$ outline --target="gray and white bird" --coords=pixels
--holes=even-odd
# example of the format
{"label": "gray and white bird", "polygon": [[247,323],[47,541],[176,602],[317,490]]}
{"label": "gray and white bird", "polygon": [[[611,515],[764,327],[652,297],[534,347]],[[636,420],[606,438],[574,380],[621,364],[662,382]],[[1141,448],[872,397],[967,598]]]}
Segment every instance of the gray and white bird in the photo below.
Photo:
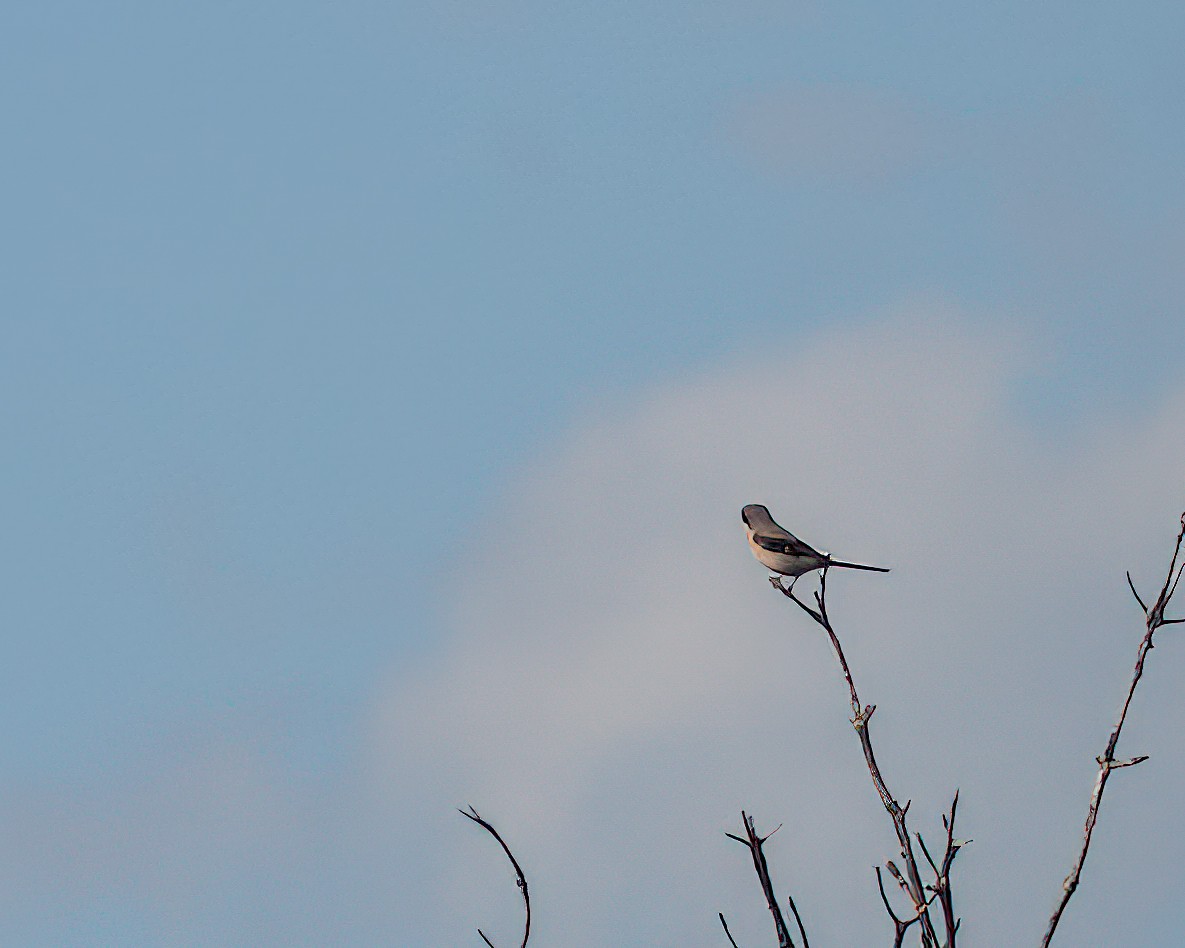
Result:
{"label": "gray and white bird", "polygon": [[830,554],[821,553],[797,538],[774,521],[768,509],[762,505],[747,505],[742,510],[742,518],[750,547],[756,559],[773,572],[797,578],[808,572],[826,567],[839,567],[887,573],[890,569],[833,560]]}

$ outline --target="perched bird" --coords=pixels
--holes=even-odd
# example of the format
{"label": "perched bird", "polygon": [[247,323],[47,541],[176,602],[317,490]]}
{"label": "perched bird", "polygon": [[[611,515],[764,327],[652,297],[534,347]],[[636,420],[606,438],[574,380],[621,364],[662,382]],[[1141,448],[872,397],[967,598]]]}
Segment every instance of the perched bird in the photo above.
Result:
{"label": "perched bird", "polygon": [[864,565],[833,560],[830,554],[820,553],[788,532],[773,520],[768,509],[762,505],[747,505],[742,510],[742,518],[750,547],[757,560],[773,572],[797,578],[808,572],[830,566],[882,572],[889,572],[887,568]]}

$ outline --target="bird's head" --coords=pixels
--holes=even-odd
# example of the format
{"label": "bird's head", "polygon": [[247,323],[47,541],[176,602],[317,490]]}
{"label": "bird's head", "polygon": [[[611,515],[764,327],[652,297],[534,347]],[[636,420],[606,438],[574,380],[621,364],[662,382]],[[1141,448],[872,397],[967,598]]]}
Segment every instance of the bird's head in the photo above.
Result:
{"label": "bird's head", "polygon": [[752,526],[754,520],[771,520],[770,511],[763,505],[750,504],[743,507],[741,514],[743,523],[747,526]]}

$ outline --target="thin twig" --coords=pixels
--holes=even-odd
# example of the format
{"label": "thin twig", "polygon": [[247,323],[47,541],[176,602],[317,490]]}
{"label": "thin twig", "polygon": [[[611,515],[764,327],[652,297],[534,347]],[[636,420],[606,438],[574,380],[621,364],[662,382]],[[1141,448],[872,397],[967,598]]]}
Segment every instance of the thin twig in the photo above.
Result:
{"label": "thin twig", "polygon": [[[762,837],[757,834],[753,818],[742,811],[742,819],[746,833],[746,839],[730,833],[726,835],[748,847],[764,894],[775,925],[779,948],[795,948],[789,932],[769,875],[768,865],[763,852],[763,844],[772,834]],[[793,913],[798,917],[797,909]],[[799,925],[801,931],[801,919]]]}
{"label": "thin twig", "polygon": [[926,845],[923,837],[920,832],[915,832],[915,836],[926,860],[930,866],[936,877],[940,875],[940,869],[934,861]]}
{"label": "thin twig", "polygon": [[[516,858],[503,838],[491,824],[480,816],[471,805],[468,811],[458,810],[461,814],[479,825],[492,835],[502,848],[512,865],[516,874],[516,882],[524,900],[525,912],[525,924],[520,948],[526,948],[530,936],[531,918],[531,909],[527,881],[524,873]],[[490,948],[494,948],[493,944],[479,928],[478,933]]]}
{"label": "thin twig", "polygon": [[[1173,582],[1172,587],[1169,591],[1168,596],[1171,599],[1175,592],[1183,572],[1185,572],[1185,563],[1182,563],[1177,572],[1176,577]],[[1181,620],[1173,620],[1177,622]]]}
{"label": "thin twig", "polygon": [[952,801],[949,816],[943,816],[943,825],[947,832],[945,849],[941,867],[935,871],[936,877],[934,889],[942,909],[946,932],[945,948],[955,948],[957,933],[961,920],[955,915],[950,880],[951,868],[960,849],[971,840],[955,840],[954,835],[955,820],[960,791],[956,790]]}
{"label": "thin twig", "polygon": [[795,596],[792,587],[786,588],[778,578],[770,578],[773,586],[797,604],[818,624],[826,631],[848,687],[850,704],[853,712],[851,722],[857,733],[874,786],[883,805],[890,816],[899,842],[907,880],[903,885],[913,903],[921,927],[922,945],[926,948],[935,948],[939,942],[929,914],[928,903],[918,867],[906,821],[908,802],[904,808],[899,805],[888,788],[875,757],[869,727],[870,720],[875,710],[875,705],[862,706],[857,691],[851,671],[836,633],[829,618],[825,595],[828,569],[825,565],[820,574],[820,589],[813,595],[817,608],[813,609]]}
{"label": "thin twig", "polygon": [[883,879],[881,869],[878,865],[875,869],[879,891],[885,908],[894,924],[895,934],[893,948],[900,948],[908,928],[919,918],[915,915],[912,919],[905,921],[898,917],[891,906],[884,888]]}
{"label": "thin twig", "polygon": [[1129,570],[1126,574],[1127,581],[1130,589],[1133,595],[1143,611],[1147,614],[1147,607],[1140,596],[1135,587]]}
{"label": "thin twig", "polygon": [[1063,884],[1061,897],[1049,921],[1047,929],[1041,943],[1041,948],[1047,948],[1066,908],[1078,885],[1091,842],[1104,790],[1111,773],[1115,770],[1135,765],[1147,759],[1146,754],[1123,761],[1116,760],[1115,751],[1137,686],[1142,676],[1147,655],[1153,649],[1153,635],[1162,625],[1175,624],[1181,620],[1164,619],[1164,612],[1173,596],[1180,578],[1177,562],[1185,536],[1185,513],[1181,518],[1181,525],[1165,581],[1157,598],[1151,608],[1146,607],[1136,593],[1129,574],[1129,585],[1145,610],[1146,620],[1146,632],[1140,644],[1130,684],[1117,721],[1111,732],[1103,754],[1096,758],[1099,767],[1091,795],[1079,854]]}
{"label": "thin twig", "polygon": [[728,939],[733,948],[739,948],[736,942],[733,938],[727,924],[725,918],[722,913],[718,913],[718,916]]}
{"label": "thin twig", "polygon": [[788,894],[787,897],[791,911],[794,916],[803,944],[803,948],[809,948],[809,942],[802,920],[792,896]]}

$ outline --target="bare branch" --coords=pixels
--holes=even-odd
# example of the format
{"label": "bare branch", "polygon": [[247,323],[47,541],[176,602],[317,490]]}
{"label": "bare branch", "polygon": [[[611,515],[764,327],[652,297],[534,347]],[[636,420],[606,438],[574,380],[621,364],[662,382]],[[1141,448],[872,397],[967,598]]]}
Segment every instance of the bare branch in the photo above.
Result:
{"label": "bare branch", "polygon": [[[1139,646],[1130,684],[1117,721],[1111,732],[1103,754],[1096,758],[1099,767],[1091,795],[1079,854],[1063,884],[1061,897],[1049,921],[1047,929],[1041,943],[1041,948],[1048,948],[1066,907],[1077,888],[1090,846],[1104,790],[1111,773],[1115,770],[1134,765],[1146,760],[1147,756],[1135,757],[1125,761],[1115,759],[1115,751],[1136,689],[1142,676],[1147,655],[1152,650],[1154,633],[1164,625],[1175,624],[1180,620],[1165,620],[1164,613],[1176,590],[1184,564],[1178,569],[1178,560],[1185,535],[1185,514],[1182,514],[1180,527],[1164,584],[1155,602],[1150,609],[1145,607],[1146,623],[1144,636]],[[1129,574],[1129,584],[1135,593]]]}
{"label": "bare branch", "polygon": [[[1165,606],[1175,590],[1176,582],[1180,576],[1180,570],[1178,570],[1177,563],[1182,543],[1185,538],[1185,512],[1180,519],[1181,526],[1169,567],[1167,576],[1158,601],[1158,605]],[[1185,562],[1181,566],[1185,570]],[[1176,577],[1173,576],[1176,571]]]}
{"label": "bare branch", "polygon": [[[492,835],[502,848],[511,863],[516,874],[516,882],[524,900],[525,912],[525,924],[520,948],[526,948],[530,936],[531,918],[531,909],[527,881],[522,869],[506,842],[494,827],[480,816],[471,805],[468,811],[458,810],[463,816],[479,825]],[[492,943],[479,928],[478,933],[490,948],[494,948]]]}
{"label": "bare branch", "polygon": [[1182,572],[1185,572],[1185,563],[1182,563],[1177,572],[1176,577],[1168,594],[1168,598],[1171,598],[1174,594],[1181,578]]}
{"label": "bare branch", "polygon": [[[745,839],[730,833],[725,835],[749,847],[755,870],[775,924],[779,948],[795,948],[788,929],[770,878],[768,866],[762,848],[764,843],[773,833],[761,838],[756,832],[753,818],[742,811],[742,819],[746,833]],[[791,904],[797,919],[799,915],[791,900]],[[801,932],[801,919],[799,925]]]}
{"label": "bare branch", "polygon": [[955,948],[957,933],[961,920],[955,915],[950,880],[950,872],[958,852],[969,841],[959,841],[954,839],[954,830],[959,794],[957,789],[952,800],[949,816],[943,816],[943,825],[947,832],[945,848],[941,868],[935,870],[936,879],[934,891],[942,909],[946,933],[945,948]]}
{"label": "bare branch", "polygon": [[793,592],[793,582],[789,588],[782,584],[780,576],[770,576],[769,580],[772,586],[794,602],[809,615],[815,621],[821,624],[823,620],[820,614],[796,597]]}
{"label": "bare branch", "polygon": [[878,866],[874,868],[878,883],[879,891],[885,908],[890,917],[895,923],[900,924],[902,920],[898,917],[892,908],[884,888],[881,868]]}
{"label": "bare branch", "polygon": [[914,834],[918,842],[923,854],[934,873],[936,877],[940,876],[940,871],[930,854],[928,849],[920,832]]}
{"label": "bare branch", "polygon": [[900,948],[903,942],[904,937],[909,927],[918,920],[916,915],[908,921],[903,920],[897,916],[891,906],[884,888],[883,877],[879,865],[875,870],[878,887],[883,904],[893,923],[895,932],[893,948]]}
{"label": "bare branch", "polygon": [[1133,595],[1145,613],[1146,614],[1148,610],[1146,605],[1136,590],[1129,570],[1126,574],[1129,587]]}
{"label": "bare branch", "polygon": [[725,918],[722,913],[718,913],[718,916],[728,939],[733,948],[739,948],[736,942],[733,938],[727,924]]}
{"label": "bare branch", "polygon": [[922,948],[934,948],[939,944],[928,909],[928,904],[906,821],[907,804],[904,808],[899,805],[887,786],[875,757],[869,726],[876,705],[862,707],[851,671],[838,637],[829,618],[826,602],[826,589],[828,568],[821,569],[819,590],[814,594],[817,610],[806,605],[793,594],[793,585],[788,589],[779,580],[771,579],[773,586],[803,609],[827,634],[847,685],[853,716],[851,720],[859,739],[874,786],[883,805],[890,816],[900,845],[907,881],[902,884],[914,906],[922,931]]}
{"label": "bare branch", "polygon": [[787,894],[788,902],[792,913],[795,919],[803,944],[803,948],[809,948],[809,942],[802,920],[792,896]]}

